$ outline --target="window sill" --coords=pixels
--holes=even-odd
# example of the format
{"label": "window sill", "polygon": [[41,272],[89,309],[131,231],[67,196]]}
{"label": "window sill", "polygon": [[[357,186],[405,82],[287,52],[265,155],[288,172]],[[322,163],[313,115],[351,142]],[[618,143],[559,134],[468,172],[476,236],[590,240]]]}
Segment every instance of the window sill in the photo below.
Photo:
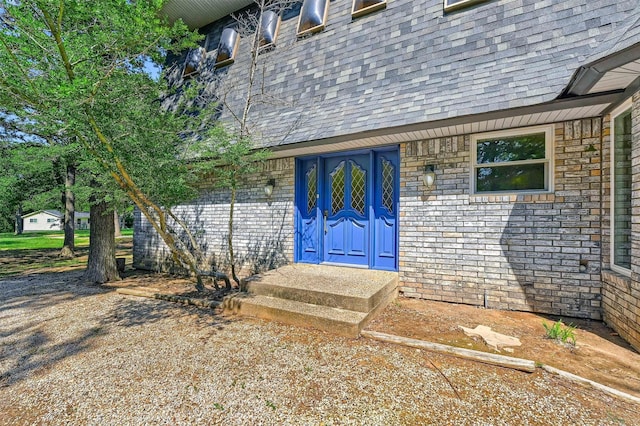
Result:
{"label": "window sill", "polygon": [[538,193],[526,193],[516,194],[512,193],[508,194],[497,193],[487,194],[471,194],[469,198],[470,204],[487,203],[514,203],[518,202],[533,203],[537,202],[542,203],[555,202],[562,201],[564,197],[556,197],[555,193],[547,192],[542,192]]}

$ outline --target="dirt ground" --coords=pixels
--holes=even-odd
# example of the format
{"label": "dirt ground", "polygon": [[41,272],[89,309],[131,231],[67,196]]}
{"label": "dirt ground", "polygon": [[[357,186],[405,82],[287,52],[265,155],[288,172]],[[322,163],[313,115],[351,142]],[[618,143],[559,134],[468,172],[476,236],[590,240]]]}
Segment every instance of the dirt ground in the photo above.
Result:
{"label": "dirt ground", "polygon": [[[530,313],[484,309],[465,305],[410,299],[400,297],[369,325],[369,329],[377,331],[459,347],[495,353],[532,360],[587,378],[635,396],[640,397],[640,355],[611,329],[601,322],[562,317],[564,324],[575,324],[576,346],[562,344],[554,340],[547,339],[542,322],[550,324],[561,318]],[[499,333],[519,338],[522,343],[521,347],[513,347],[513,352],[495,351],[478,338],[468,337],[458,326],[474,328],[478,325],[484,325]]]}
{"label": "dirt ground", "polygon": [[[561,318],[523,312],[492,310],[457,304],[411,299],[400,297],[386,308],[367,328],[371,330],[443,344],[532,360],[570,372],[635,396],[640,397],[640,355],[603,322],[562,317],[564,323],[575,325],[576,346],[564,344],[546,338],[543,322],[550,324]],[[130,271],[122,282],[114,283],[113,287],[143,287],[153,291],[194,298],[193,284],[189,281],[165,275],[159,275]],[[459,326],[474,328],[478,325],[484,325],[499,333],[519,338],[522,345],[509,350],[495,351],[478,338],[467,337]],[[215,298],[212,292],[203,298]]]}

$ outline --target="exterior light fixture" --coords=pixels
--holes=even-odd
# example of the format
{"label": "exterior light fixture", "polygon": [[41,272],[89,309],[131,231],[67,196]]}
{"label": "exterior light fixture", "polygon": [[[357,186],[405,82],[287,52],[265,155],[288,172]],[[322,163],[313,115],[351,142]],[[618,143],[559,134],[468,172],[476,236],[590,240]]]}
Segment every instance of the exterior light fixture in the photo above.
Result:
{"label": "exterior light fixture", "polygon": [[267,183],[264,188],[265,195],[268,197],[271,197],[273,190],[275,186],[275,179],[269,179],[267,182]]}
{"label": "exterior light fixture", "polygon": [[435,165],[426,165],[424,169],[424,174],[422,177],[424,183],[427,188],[427,189],[431,189],[433,186],[435,182],[436,178],[435,169]]}

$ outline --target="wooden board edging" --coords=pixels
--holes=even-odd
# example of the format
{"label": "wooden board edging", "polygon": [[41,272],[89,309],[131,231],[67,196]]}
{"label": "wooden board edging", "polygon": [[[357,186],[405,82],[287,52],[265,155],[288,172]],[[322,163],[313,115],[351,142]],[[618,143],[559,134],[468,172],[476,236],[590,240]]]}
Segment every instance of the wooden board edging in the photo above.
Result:
{"label": "wooden board edging", "polygon": [[541,368],[546,371],[550,373],[555,374],[567,379],[580,383],[588,384],[597,389],[609,394],[640,404],[640,398],[626,393],[591,380],[573,374],[547,365],[542,365]]}
{"label": "wooden board edging", "polygon": [[392,335],[373,331],[363,330],[361,336],[376,340],[436,352],[485,363],[518,370],[530,373],[535,372],[536,366],[535,361],[494,354],[440,344],[409,338]]}

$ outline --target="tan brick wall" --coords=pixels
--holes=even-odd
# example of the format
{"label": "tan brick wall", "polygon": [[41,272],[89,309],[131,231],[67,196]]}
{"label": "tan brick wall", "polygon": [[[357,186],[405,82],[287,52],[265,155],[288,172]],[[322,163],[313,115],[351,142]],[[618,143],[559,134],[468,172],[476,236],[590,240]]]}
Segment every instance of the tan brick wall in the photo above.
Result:
{"label": "tan brick wall", "polygon": [[[631,242],[631,276],[627,277],[612,271],[606,270],[602,272],[603,289],[602,293],[604,321],[613,328],[636,349],[640,350],[640,91],[633,96],[632,111],[632,207]],[[606,258],[605,266],[609,267],[610,239],[610,169],[610,149],[608,149],[606,163],[609,168],[605,177],[606,185],[603,191],[606,195],[603,206],[606,210],[606,219],[603,223],[603,239]],[[608,133],[605,142],[605,146],[610,147],[610,140]],[[607,117],[606,123],[611,119]]]}
{"label": "tan brick wall", "polygon": [[[470,194],[471,164],[469,135],[407,143],[401,146],[400,243],[400,269],[401,291],[405,296],[507,309],[528,311],[597,319],[601,318],[600,242],[601,226],[601,119],[595,118],[554,124],[554,191],[548,194],[479,196]],[[425,164],[436,164],[436,186],[428,191],[420,181]]]}

